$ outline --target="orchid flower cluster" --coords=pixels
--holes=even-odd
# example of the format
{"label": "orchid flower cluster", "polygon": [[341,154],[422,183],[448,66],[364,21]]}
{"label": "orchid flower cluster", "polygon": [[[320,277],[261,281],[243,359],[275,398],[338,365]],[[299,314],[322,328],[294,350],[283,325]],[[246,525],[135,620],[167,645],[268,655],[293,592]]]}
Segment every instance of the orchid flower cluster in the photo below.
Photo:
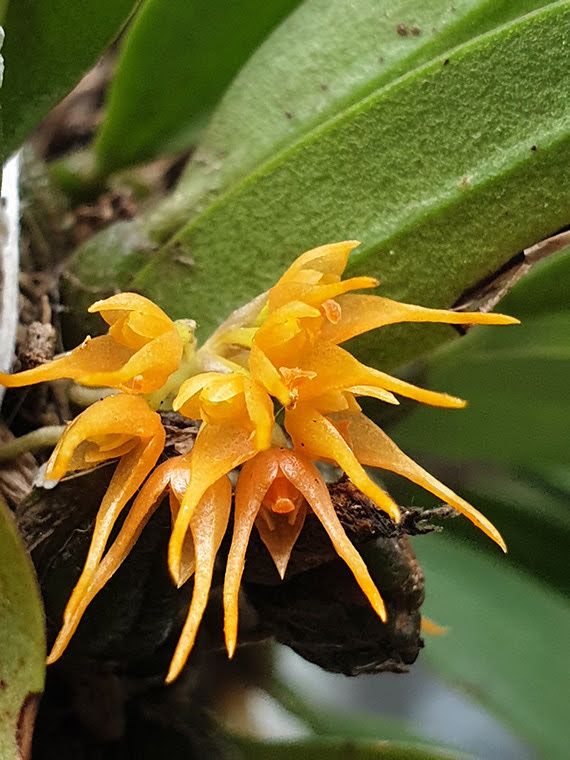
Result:
{"label": "orchid flower cluster", "polygon": [[[410,459],[361,410],[357,398],[364,395],[397,405],[396,394],[439,407],[462,408],[466,402],[454,397],[422,389],[358,362],[341,344],[359,334],[397,322],[437,322],[453,324],[513,324],[518,320],[499,314],[465,313],[427,308],[354,292],[379,285],[372,277],[341,278],[356,240],[327,245],[303,253],[272,288],[235,313],[197,350],[192,321],[172,321],[157,305],[135,293],[122,293],[91,305],[109,325],[108,335],[85,340],[79,347],[54,361],[14,375],[0,374],[0,384],[11,387],[68,377],[81,385],[112,388],[116,391],[93,404],[68,425],[47,464],[46,478],[56,480],[71,472],[91,468],[106,460],[119,460],[98,512],[86,564],[65,609],[63,625],[47,662],[54,662],[63,652],[90,602],[118,569],[154,512],[168,495],[173,523],[167,558],[171,576],[179,587],[194,577],[191,605],[166,679],[170,682],[179,674],[193,646],[208,599],[216,557],[233,511],[233,533],[226,566],[223,596],[225,642],[230,658],[237,644],[239,591],[249,539],[254,525],[283,579],[293,547],[310,510],[316,515],[380,619],[386,620],[386,608],[362,558],[346,536],[317,463],[332,462],[344,471],[352,483],[395,521],[401,519],[397,503],[366,473],[365,466],[392,471],[420,485],[457,509],[505,549],[501,535],[482,514]],[[164,448],[165,434],[159,411],[172,410],[202,423],[191,452],[157,464]],[[115,539],[108,545],[115,523],[132,499],[131,506]],[[228,475],[241,467],[234,490]]]}

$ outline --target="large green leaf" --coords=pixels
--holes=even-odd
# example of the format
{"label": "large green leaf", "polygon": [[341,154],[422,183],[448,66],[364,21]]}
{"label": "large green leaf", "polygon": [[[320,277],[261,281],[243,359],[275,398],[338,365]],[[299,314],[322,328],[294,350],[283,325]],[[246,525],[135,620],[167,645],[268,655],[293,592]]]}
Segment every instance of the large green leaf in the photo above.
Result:
{"label": "large green leaf", "polygon": [[199,123],[213,106],[238,69],[268,33],[301,0],[275,0],[265,3],[254,0],[241,0],[228,3],[213,3],[209,0],[148,0],[134,22],[122,49],[110,94],[107,113],[98,136],[95,148],[99,172],[105,173],[154,157],[161,150],[181,149],[189,146]]}
{"label": "large green leaf", "polygon": [[[355,237],[364,241],[349,267],[352,273],[366,271],[381,278],[383,294],[428,305],[450,306],[466,288],[501,265],[517,251],[569,221],[570,189],[564,179],[570,148],[570,121],[566,94],[570,85],[570,53],[566,42],[570,29],[570,3],[561,1],[518,22],[478,38],[402,78],[365,96],[349,108],[340,107],[336,116],[307,132],[239,179],[210,204],[201,173],[194,217],[157,250],[156,244],[173,220],[180,225],[190,176],[171,201],[177,207],[167,219],[164,211],[139,225],[119,227],[83,246],[71,267],[76,280],[87,285],[83,303],[93,298],[93,289],[136,288],[156,300],[174,316],[192,316],[199,320],[202,338],[230,311],[270,285],[293,257],[309,247],[332,240]],[[394,365],[453,335],[451,329],[386,329],[360,344],[360,355],[373,362]],[[290,59],[309,42],[297,28],[289,40]],[[255,76],[249,82],[250,98],[264,92]],[[217,186],[217,162],[212,161],[208,187]],[[265,54],[276,38],[281,47],[283,25],[265,44]],[[345,14],[344,29],[350,35],[349,14]],[[231,111],[235,126],[238,112]]]}
{"label": "large green leaf", "polygon": [[430,362],[429,385],[467,399],[469,403],[466,409],[459,412],[435,411],[420,407],[397,428],[397,440],[405,448],[456,461],[474,459],[517,465],[568,464],[568,422],[570,410],[568,395],[568,379],[570,375],[570,333],[568,329],[568,311],[529,318],[512,330],[479,328],[461,341],[443,351]]}
{"label": "large green leaf", "polygon": [[425,654],[452,682],[498,714],[518,732],[536,745],[544,758],[555,760],[567,757],[567,711],[564,696],[568,690],[565,647],[570,635],[570,611],[562,596],[552,592],[530,577],[509,567],[508,556],[494,559],[438,535],[416,540],[414,545],[426,576],[426,615],[451,629],[446,636],[428,638]]}
{"label": "large green leaf", "polygon": [[282,25],[248,62],[221,103],[182,181],[176,198],[180,203],[177,218],[169,202],[165,209],[165,227],[187,223],[189,216],[202,208],[205,198],[210,203],[258,167],[352,105],[362,102],[365,97],[444,52],[500,24],[547,4],[544,0],[523,0],[515,3],[504,0],[462,0],[452,5],[444,0],[431,0],[421,3],[416,0],[356,0],[347,14],[344,0],[307,0]]}
{"label": "large green leaf", "polygon": [[[570,591],[570,579],[568,573],[567,541],[570,536],[570,490],[556,489],[538,473],[517,470],[513,473],[498,473],[483,466],[474,466],[467,485],[463,476],[457,485],[451,480],[446,482],[457,490],[489,518],[501,531],[507,542],[510,561],[554,589],[566,594]],[[483,534],[478,533],[478,545],[491,552],[495,549]],[[454,531],[466,532],[468,521],[456,520],[453,524]],[[469,524],[469,538],[473,537],[474,532]],[[461,470],[470,472],[468,467]]]}
{"label": "large green leaf", "polygon": [[265,760],[270,757],[274,760],[336,760],[461,760],[467,756],[419,745],[382,741],[372,741],[326,738],[319,737],[291,741],[267,742],[251,739],[235,739],[244,760]]}
{"label": "large green leaf", "polygon": [[22,544],[12,517],[4,502],[0,500],[0,759],[5,760],[26,760],[30,757],[32,729],[39,698],[43,689],[45,670],[45,631],[43,610],[34,571],[28,556]]}
{"label": "large green leaf", "polygon": [[5,73],[1,96],[5,144],[5,155],[10,155],[29,135],[39,122],[58,101],[63,98],[115,37],[133,9],[136,0],[83,0],[77,3],[66,0],[15,0],[8,5],[5,24],[6,38],[4,47]]}
{"label": "large green leaf", "polygon": [[[486,516],[499,529],[507,544],[509,562],[563,594],[570,590],[570,579],[568,573],[567,542],[570,535],[570,487],[554,483],[543,473],[519,468],[507,469],[488,462],[443,462],[415,455],[417,460]],[[400,504],[419,504],[424,508],[437,507],[442,503],[424,491],[400,479],[390,478],[388,482],[391,494]],[[460,518],[445,522],[445,532],[451,536],[467,539],[480,550],[494,555],[497,546],[467,520]]]}
{"label": "large green leaf", "polygon": [[[460,342],[436,353],[430,358],[427,375],[428,384],[463,396],[469,403],[466,410],[454,414],[419,407],[391,432],[399,444],[425,462],[427,467],[470,501],[497,525],[507,541],[510,561],[564,592],[568,587],[567,556],[561,537],[570,534],[570,515],[568,511],[570,484],[556,475],[568,467],[568,422],[570,411],[567,389],[570,372],[570,337],[568,331],[568,288],[570,284],[570,250],[542,262],[513,289],[501,303],[501,308],[523,319],[522,325],[510,331],[478,328]],[[473,528],[465,520],[452,523],[451,530],[474,536]],[[402,503],[409,503],[410,495],[400,491],[398,495]],[[489,551],[493,549],[484,536],[478,543]]]}

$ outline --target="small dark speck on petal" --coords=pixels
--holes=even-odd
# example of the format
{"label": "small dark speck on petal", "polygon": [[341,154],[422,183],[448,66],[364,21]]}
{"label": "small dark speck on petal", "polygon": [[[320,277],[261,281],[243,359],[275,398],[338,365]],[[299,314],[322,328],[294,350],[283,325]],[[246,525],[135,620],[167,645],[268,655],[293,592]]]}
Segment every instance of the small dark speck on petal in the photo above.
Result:
{"label": "small dark speck on petal", "polygon": [[320,89],[323,91],[327,91],[328,89],[328,85],[324,83],[323,82],[320,86]]}
{"label": "small dark speck on petal", "polygon": [[408,29],[406,25],[402,23],[401,23],[396,26],[397,33],[401,36],[407,36],[408,34]]}
{"label": "small dark speck on petal", "polygon": [[537,147],[536,145],[532,145],[531,147],[531,151],[537,151]]}
{"label": "small dark speck on petal", "polygon": [[286,111],[285,114],[286,118],[290,120],[293,118],[293,114],[290,112]]}
{"label": "small dark speck on petal", "polygon": [[419,27],[417,26],[412,26],[410,30],[410,31],[413,36],[419,36],[421,33],[421,31]]}
{"label": "small dark speck on petal", "polygon": [[448,58],[444,60],[443,65],[445,66],[449,65],[450,61],[450,59]]}

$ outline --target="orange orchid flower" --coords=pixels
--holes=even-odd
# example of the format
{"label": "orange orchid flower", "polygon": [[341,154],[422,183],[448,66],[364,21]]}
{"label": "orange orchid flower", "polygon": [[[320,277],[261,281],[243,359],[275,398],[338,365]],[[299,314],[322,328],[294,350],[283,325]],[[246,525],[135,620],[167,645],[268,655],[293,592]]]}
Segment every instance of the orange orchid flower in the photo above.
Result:
{"label": "orange orchid flower", "polygon": [[343,281],[341,277],[347,265],[349,253],[361,243],[357,241],[345,241],[340,243],[328,244],[308,251],[299,256],[270,290],[268,296],[269,311],[273,312],[278,308],[294,301],[301,301],[309,305],[320,307],[328,301],[335,298],[348,291],[366,288],[376,287],[379,283],[376,279],[368,276],[351,278]]}
{"label": "orange orchid flower", "polygon": [[271,438],[274,424],[273,405],[270,397],[263,387],[247,376],[237,373],[223,374],[212,372],[195,375],[183,384],[173,404],[173,408],[185,416],[203,421],[193,448],[193,465],[188,488],[175,523],[169,547],[169,566],[173,579],[178,583],[181,578],[181,561],[183,544],[191,518],[198,503],[207,489],[225,475],[271,445]]}
{"label": "orange orchid flower", "polygon": [[361,242],[353,240],[325,245],[308,251],[297,258],[267,295],[270,312],[294,301],[300,301],[319,308],[327,318],[323,324],[322,339],[336,343],[341,343],[355,336],[379,327],[400,322],[433,322],[453,324],[515,324],[519,321],[507,315],[475,312],[457,312],[452,310],[434,309],[398,302],[375,295],[347,294],[351,290],[375,287],[379,284],[376,279],[369,277],[357,277],[342,281],[342,274],[347,265],[349,255]]}
{"label": "orange orchid flower", "polygon": [[[168,492],[173,526],[167,554],[170,572],[178,587],[194,576],[194,588],[188,615],[166,679],[174,680],[189,656],[208,600],[216,557],[228,524],[232,501],[229,473],[241,466],[235,494],[234,530],[224,580],[224,628],[227,651],[231,658],[237,643],[239,591],[248,544],[254,524],[282,579],[309,509],[314,512],[380,618],[386,620],[385,607],[363,561],[342,528],[315,462],[332,462],[342,468],[353,483],[396,521],[401,518],[397,504],[363,469],[368,466],[392,471],[418,484],[456,508],[505,550],[501,535],[483,515],[405,455],[381,429],[365,417],[356,399],[364,395],[397,405],[396,394],[440,407],[461,408],[466,402],[452,396],[422,389],[361,363],[339,344],[372,329],[399,322],[439,322],[453,324],[512,324],[518,321],[502,314],[465,313],[420,307],[351,291],[377,286],[374,277],[341,278],[356,240],[318,247],[299,256],[270,291],[233,313],[196,353],[191,323],[171,321],[164,312],[144,297],[129,292],[95,303],[89,311],[100,313],[109,326],[108,335],[86,340],[81,346],[52,362],[11,376],[0,373],[0,383],[10,387],[67,377],[87,386],[107,386],[121,391],[89,407],[66,428],[47,465],[46,477],[53,480],[111,459],[119,460],[100,507],[85,567],[65,609],[63,625],[48,661],[53,663],[65,649],[89,603],[120,566],[155,510]],[[152,410],[171,405],[176,412],[202,423],[190,454],[168,460],[151,473],[164,447],[165,435],[160,416]],[[132,506],[112,546],[106,547],[118,516],[134,496]],[[284,425],[294,449],[274,420],[274,400],[284,407]]]}
{"label": "orange orchid flower", "polygon": [[149,300],[135,293],[120,293],[107,299],[94,303],[88,310],[92,313],[99,313],[109,326],[108,335],[92,338],[86,338],[81,345],[63,356],[45,364],[11,375],[0,373],[0,384],[6,387],[16,387],[63,378],[68,378],[87,386],[103,386],[118,389],[128,393],[146,394],[155,391],[163,386],[170,375],[177,370],[182,357],[184,346],[194,340],[190,329],[184,323],[175,323],[157,306]]}
{"label": "orange orchid flower", "polygon": [[306,456],[290,449],[272,448],[258,454],[243,466],[236,486],[233,536],[227,562],[224,586],[225,637],[228,654],[232,657],[236,648],[238,621],[238,594],[243,572],[247,547],[254,523],[280,574],[284,577],[292,549],[301,531],[308,508],[312,509],[322,524],[339,556],[346,562],[373,608],[382,620],[386,621],[385,606],[364,562],[348,538],[336,514],[327,488],[317,468]]}
{"label": "orange orchid flower", "polygon": [[[341,279],[349,254],[358,243],[349,241],[318,248],[304,253],[294,262],[268,294],[269,315],[256,331],[252,339],[249,365],[252,376],[283,404],[285,411],[284,424],[296,447],[312,458],[334,462],[344,470],[353,483],[394,519],[399,520],[399,509],[393,501],[365,472],[363,464],[394,469],[452,504],[504,548],[504,543],[497,530],[471,506],[408,459],[393,445],[389,450],[387,436],[375,426],[378,451],[373,458],[373,445],[368,446],[365,455],[359,445],[359,435],[365,428],[363,423],[373,424],[362,415],[356,396],[371,396],[389,403],[398,403],[395,393],[432,405],[461,409],[466,403],[455,397],[423,389],[362,364],[338,344],[372,329],[397,322],[443,322],[453,324],[513,324],[519,321],[502,314],[462,313],[403,304],[377,296],[348,293],[352,289],[375,286],[377,282],[371,278]],[[371,427],[366,427],[368,441],[372,439]],[[348,427],[359,433],[349,435]]]}
{"label": "orange orchid flower", "polygon": [[[192,455],[174,457],[159,466],[146,481],[132,505],[119,533],[96,569],[87,587],[83,591],[76,607],[71,605],[71,599],[65,611],[63,625],[48,660],[50,664],[60,657],[77,627],[88,605],[119,568],[134,545],[143,529],[162,502],[165,494],[168,490],[173,523],[176,519],[190,479]],[[225,476],[208,488],[200,500],[190,521],[189,533],[184,542],[181,584],[194,575],[194,589],[188,614],[165,681],[170,682],[175,679],[184,665],[192,648],[208,599],[216,556],[227,527],[232,500],[230,480]]]}
{"label": "orange orchid flower", "polygon": [[59,480],[69,472],[91,468],[105,461],[120,458],[100,506],[89,551],[82,574],[67,605],[66,614],[70,615],[82,604],[82,600],[89,588],[116,520],[129,500],[135,493],[156,463],[164,447],[165,435],[160,416],[151,410],[145,400],[139,397],[120,394],[104,398],[84,411],[67,426],[48,462],[46,470],[46,479]]}

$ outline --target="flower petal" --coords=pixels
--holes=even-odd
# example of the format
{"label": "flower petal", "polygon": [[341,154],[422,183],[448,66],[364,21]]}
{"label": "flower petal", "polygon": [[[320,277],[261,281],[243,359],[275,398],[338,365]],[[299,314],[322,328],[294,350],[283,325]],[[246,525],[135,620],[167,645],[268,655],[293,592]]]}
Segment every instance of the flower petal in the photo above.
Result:
{"label": "flower petal", "polygon": [[[104,320],[112,327],[118,322],[123,326],[128,326],[128,331],[144,338],[149,339],[154,338],[173,328],[174,323],[161,308],[145,297],[131,292],[122,292],[106,299],[95,302],[88,309],[89,313],[99,313]],[[139,345],[133,345],[129,342],[125,342],[129,347],[139,349]],[[120,335],[115,335],[117,340]]]}
{"label": "flower petal", "polygon": [[[95,441],[106,454],[105,459],[111,459],[116,457],[115,449],[124,445],[126,439],[148,441],[158,436],[157,446],[165,436],[160,416],[151,410],[145,400],[139,397],[118,394],[105,397],[85,410],[66,427],[47,464],[45,476],[49,479],[60,479],[71,470],[70,465],[74,453],[83,444]],[[108,439],[113,443],[112,448],[105,444]],[[84,469],[83,465],[77,469]]]}
{"label": "flower petal", "polygon": [[64,612],[62,627],[53,646],[47,661],[50,665],[59,658],[67,646],[79,623],[86,609],[93,599],[112,577],[126,558],[146,525],[162,501],[164,493],[174,478],[178,478],[186,472],[186,478],[189,474],[189,467],[186,457],[177,457],[164,463],[154,471],[139,492],[115,540],[104,556],[88,584],[83,586],[80,597],[76,597],[72,605],[70,599]]}
{"label": "flower petal", "polygon": [[[90,407],[72,422],[64,433],[45,469],[48,477],[60,478],[65,474],[75,448],[94,435],[112,434],[120,431],[140,440],[138,444],[120,459],[98,511],[92,541],[82,574],[68,602],[70,615],[80,603],[91,583],[104,551],[114,525],[121,511],[140,486],[157,461],[164,446],[165,433],[160,416],[151,410],[142,398],[122,395],[108,397]],[[112,449],[108,458],[114,458]]]}
{"label": "flower petal", "polygon": [[229,519],[232,497],[231,483],[227,477],[223,477],[209,488],[200,501],[190,522],[190,530],[192,534],[196,559],[196,570],[194,576],[194,586],[191,605],[166,678],[167,683],[172,682],[178,675],[183,667],[194,644],[198,628],[208,601],[216,556],[225,533]]}
{"label": "flower petal", "polygon": [[390,392],[380,388],[368,385],[357,385],[347,388],[346,390],[355,396],[362,396],[371,397],[397,406],[399,403],[398,399]]}
{"label": "flower petal", "polygon": [[282,306],[293,301],[300,301],[313,306],[320,306],[330,299],[335,299],[342,294],[353,290],[377,287],[379,281],[374,278],[366,276],[361,276],[335,282],[315,283],[304,282],[300,280],[292,280],[281,285],[279,290],[278,299],[274,296],[272,300],[272,304],[278,304]]}
{"label": "flower petal", "polygon": [[411,384],[387,374],[366,366],[357,360],[346,350],[332,343],[319,342],[311,353],[299,358],[299,369],[315,372],[315,380],[299,388],[298,398],[301,402],[312,400],[318,406],[318,397],[330,390],[337,389],[352,390],[353,386],[362,388],[369,386],[388,392],[384,400],[390,403],[397,403],[390,392],[395,392],[422,402],[443,407],[461,408],[466,404],[462,400],[451,396],[419,388]]}
{"label": "flower petal", "polygon": [[221,376],[219,372],[204,372],[189,378],[182,384],[172,405],[174,411],[178,411],[185,416],[192,419],[200,419],[200,402],[199,395],[204,388],[214,381],[218,381]]}
{"label": "flower petal", "polygon": [[177,369],[182,355],[182,342],[177,331],[174,329],[144,344],[137,352],[116,342],[111,335],[86,340],[78,347],[69,353],[53,361],[22,372],[11,375],[0,373],[0,383],[6,387],[17,387],[64,378],[71,379],[83,385],[95,387],[103,386],[136,393],[149,393],[163,386],[171,373]]}
{"label": "flower petal", "polygon": [[119,370],[132,356],[132,351],[126,347],[117,345],[115,341],[109,336],[102,336],[92,339],[87,339],[79,346],[69,353],[59,358],[28,370],[13,374],[0,373],[0,384],[6,387],[19,387],[57,379],[66,378],[75,380],[87,385],[90,384],[84,379],[94,373],[104,374],[108,373],[112,374]]}
{"label": "flower petal", "polygon": [[181,563],[183,544],[191,520],[198,503],[208,488],[225,475],[255,455],[257,451],[250,432],[242,427],[229,424],[223,425],[204,425],[197,436],[192,453],[192,470],[189,485],[177,516],[169,544],[168,557],[169,568],[175,583],[180,584],[182,580]]}
{"label": "flower petal", "polygon": [[259,454],[244,465],[240,473],[235,492],[234,521],[233,536],[227,560],[223,594],[224,616],[224,629],[226,645],[229,658],[233,657],[237,640],[239,599],[239,592],[247,548],[254,523],[261,507],[262,500],[278,472],[278,463],[271,449]]}
{"label": "flower petal", "polygon": [[253,426],[254,440],[254,446],[258,451],[268,448],[271,444],[271,440],[274,423],[273,403],[265,389],[259,384],[248,379],[244,383],[244,397],[247,410],[250,419]]}
{"label": "flower petal", "polygon": [[310,460],[297,452],[288,452],[280,459],[280,468],[283,473],[298,489],[303,495],[327,532],[337,553],[346,563],[352,571],[357,582],[380,618],[385,622],[387,618],[384,602],[374,583],[362,558],[348,538],[335,512],[328,489],[316,467]]}
{"label": "flower petal", "polygon": [[326,323],[323,327],[322,338],[338,344],[355,336],[386,325],[403,322],[424,322],[458,324],[488,324],[495,325],[516,324],[520,321],[504,314],[472,312],[458,312],[450,310],[432,309],[410,304],[402,303],[378,296],[363,294],[351,294],[338,297],[337,301],[341,308],[342,317],[335,323]]}
{"label": "flower petal", "polygon": [[78,380],[84,385],[115,387],[126,392],[147,394],[159,389],[165,384],[171,374],[178,369],[183,354],[183,344],[178,332],[175,328],[155,338],[143,346],[119,369],[112,373],[94,372]]}
{"label": "flower petal", "polygon": [[249,357],[249,367],[251,374],[259,383],[263,385],[267,392],[274,397],[284,406],[288,406],[291,401],[291,394],[287,385],[283,380],[277,369],[271,362],[262,349],[254,342]]}
{"label": "flower petal", "polygon": [[436,406],[446,408],[461,409],[465,407],[467,402],[465,400],[443,393],[432,391],[419,387],[395,377],[371,368],[371,372],[377,383],[387,390],[428,405]]}
{"label": "flower petal", "polygon": [[481,513],[426,471],[400,450],[392,440],[378,427],[362,414],[348,416],[341,413],[332,418],[349,422],[349,434],[355,455],[362,464],[377,467],[394,472],[421,486],[452,506],[464,515],[502,548],[506,552],[506,545],[499,532]]}
{"label": "flower petal", "polygon": [[[292,299],[289,296],[289,283],[297,284],[303,281],[303,271],[312,271],[322,276],[328,277],[329,282],[335,282],[339,280],[346,267],[350,252],[359,245],[359,241],[345,241],[337,243],[329,244],[307,251],[297,258],[269,292],[269,302],[270,310],[273,311]],[[319,282],[321,278],[317,278],[315,282]]]}
{"label": "flower petal", "polygon": [[295,448],[310,458],[324,460],[331,460],[341,467],[355,486],[368,496],[381,509],[389,514],[397,523],[400,519],[400,512],[398,507],[386,492],[371,480],[364,470],[351,449],[335,426],[322,414],[309,406],[304,404],[299,404],[293,409],[285,410],[285,427],[293,441]]}

